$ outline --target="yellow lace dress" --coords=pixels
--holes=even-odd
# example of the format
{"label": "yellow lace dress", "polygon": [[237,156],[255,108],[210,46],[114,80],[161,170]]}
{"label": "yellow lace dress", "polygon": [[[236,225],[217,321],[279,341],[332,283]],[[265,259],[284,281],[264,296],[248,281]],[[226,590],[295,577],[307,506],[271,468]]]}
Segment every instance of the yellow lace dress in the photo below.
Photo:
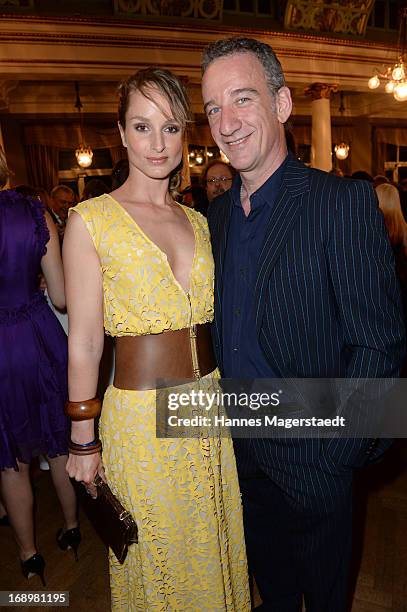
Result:
{"label": "yellow lace dress", "polygon": [[[210,437],[160,439],[156,437],[156,418],[155,391],[128,391],[109,386],[105,394],[100,425],[100,432],[103,444],[103,460],[110,487],[136,520],[139,531],[139,543],[131,546],[124,564],[120,565],[111,552],[110,559],[112,609],[116,611],[221,612],[243,612],[251,610],[250,604],[240,496],[231,438]],[[103,278],[104,300],[104,322],[106,333],[115,336],[150,334],[179,329],[211,321],[213,317],[213,263],[206,220],[196,211],[182,207],[193,228],[195,236],[195,251],[190,280],[190,290],[187,294],[174,277],[165,254],[145,235],[125,209],[107,194],[81,203],[73,209],[83,218],[99,256]]]}

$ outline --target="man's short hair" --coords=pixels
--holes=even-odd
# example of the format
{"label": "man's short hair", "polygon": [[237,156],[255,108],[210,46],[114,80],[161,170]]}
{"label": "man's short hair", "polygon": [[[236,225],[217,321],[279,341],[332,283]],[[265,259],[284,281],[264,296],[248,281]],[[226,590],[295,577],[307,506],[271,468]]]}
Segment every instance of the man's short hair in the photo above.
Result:
{"label": "man's short hair", "polygon": [[217,59],[233,55],[239,53],[252,53],[260,62],[264,69],[267,83],[271,94],[274,96],[280,88],[286,85],[284,74],[280,62],[271,47],[267,44],[254,39],[242,37],[234,37],[232,38],[222,39],[208,45],[204,50],[201,64],[202,74],[203,75],[211,63]]}
{"label": "man's short hair", "polygon": [[367,172],[362,170],[363,171],[356,171],[352,173],[351,177],[352,179],[369,181],[373,183],[373,178],[371,174]]}
{"label": "man's short hair", "polygon": [[50,194],[50,195],[52,199],[59,191],[63,191],[75,197],[75,193],[73,191],[70,187],[66,185],[60,184],[61,185],[56,185],[52,190]]}

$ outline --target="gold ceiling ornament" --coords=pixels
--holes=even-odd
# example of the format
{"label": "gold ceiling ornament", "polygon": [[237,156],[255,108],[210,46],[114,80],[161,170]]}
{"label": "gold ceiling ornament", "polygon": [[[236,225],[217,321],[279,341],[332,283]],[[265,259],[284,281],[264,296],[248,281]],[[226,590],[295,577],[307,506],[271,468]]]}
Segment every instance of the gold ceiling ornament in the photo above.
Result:
{"label": "gold ceiling ornament", "polygon": [[148,17],[154,16],[155,17],[172,18],[177,17],[190,19],[221,20],[223,11],[223,0],[114,0],[114,11],[116,15],[131,17],[143,16]]}
{"label": "gold ceiling ornament", "polygon": [[286,6],[284,24],[285,28],[298,29],[364,36],[368,20],[374,4],[374,0],[341,0],[341,2],[333,0],[320,0],[317,2],[314,0],[288,0]]}
{"label": "gold ceiling ornament", "polygon": [[90,146],[87,146],[84,141],[83,132],[83,117],[82,110],[83,106],[80,97],[79,89],[79,85],[78,81],[75,81],[75,88],[76,96],[75,107],[78,111],[79,117],[79,134],[80,140],[79,145],[75,152],[76,157],[78,165],[82,168],[87,168],[91,166],[93,157],[93,152]]}
{"label": "gold ceiling ornament", "polygon": [[375,68],[373,76],[368,80],[368,87],[373,90],[378,88],[381,83],[380,79],[385,79],[385,89],[386,93],[392,94],[395,99],[401,102],[407,100],[407,67],[405,59],[406,47],[407,21],[407,7],[401,8],[400,19],[400,23],[398,37],[398,58],[394,64],[389,66],[383,66],[382,70]]}
{"label": "gold ceiling ornament", "polygon": [[[342,124],[341,126],[340,132],[341,134],[341,140],[339,144],[335,145],[334,149],[336,158],[340,160],[345,160],[348,156],[350,148],[350,145],[343,140],[342,133]],[[340,102],[339,111],[342,121],[345,110],[344,101],[344,94],[342,90],[340,93]]]}
{"label": "gold ceiling ornament", "polygon": [[28,10],[26,9],[34,8],[34,0],[0,0],[0,6],[3,10],[3,8],[9,9],[7,8],[12,8],[13,10],[20,9],[23,11]]}
{"label": "gold ceiling ornament", "polygon": [[312,101],[323,99],[330,99],[332,93],[336,93],[338,89],[338,85],[335,83],[332,84],[316,82],[309,86],[304,89],[304,94],[311,97]]}

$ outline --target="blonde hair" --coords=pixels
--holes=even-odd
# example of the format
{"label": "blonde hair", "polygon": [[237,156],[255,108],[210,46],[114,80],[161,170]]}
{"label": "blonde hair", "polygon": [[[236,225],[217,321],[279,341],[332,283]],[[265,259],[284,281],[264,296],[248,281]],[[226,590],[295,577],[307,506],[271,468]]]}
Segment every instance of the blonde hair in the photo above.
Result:
{"label": "blonde hair", "polygon": [[407,248],[407,226],[401,209],[400,200],[400,196],[397,188],[393,185],[389,183],[383,183],[375,187],[379,202],[379,206],[384,216],[385,223],[391,244],[395,246],[402,244],[406,250]]}
{"label": "blonde hair", "polygon": [[[154,91],[158,91],[168,103],[169,107],[174,118],[181,126],[184,134],[187,126],[192,120],[192,113],[189,100],[184,86],[180,79],[168,70],[154,67],[149,67],[133,74],[120,84],[118,91],[119,95],[118,114],[118,120],[122,128],[125,129],[126,121],[126,115],[128,108],[131,94],[138,91],[149,100],[156,104],[154,96]],[[179,195],[179,190],[182,180],[182,169],[187,160],[183,160],[173,172],[170,178],[169,189],[171,196],[175,198]]]}
{"label": "blonde hair", "polygon": [[10,175],[10,173],[7,164],[5,155],[3,150],[0,146],[0,188],[3,188],[6,184]]}

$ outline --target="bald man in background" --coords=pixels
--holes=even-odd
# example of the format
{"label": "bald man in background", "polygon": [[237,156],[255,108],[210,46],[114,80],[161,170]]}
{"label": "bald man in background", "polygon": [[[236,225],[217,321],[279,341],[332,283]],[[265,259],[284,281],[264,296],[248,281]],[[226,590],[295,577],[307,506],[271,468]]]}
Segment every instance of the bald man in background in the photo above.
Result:
{"label": "bald man in background", "polygon": [[230,189],[235,172],[230,165],[218,160],[214,160],[207,165],[203,175],[203,180],[209,202],[219,195]]}

